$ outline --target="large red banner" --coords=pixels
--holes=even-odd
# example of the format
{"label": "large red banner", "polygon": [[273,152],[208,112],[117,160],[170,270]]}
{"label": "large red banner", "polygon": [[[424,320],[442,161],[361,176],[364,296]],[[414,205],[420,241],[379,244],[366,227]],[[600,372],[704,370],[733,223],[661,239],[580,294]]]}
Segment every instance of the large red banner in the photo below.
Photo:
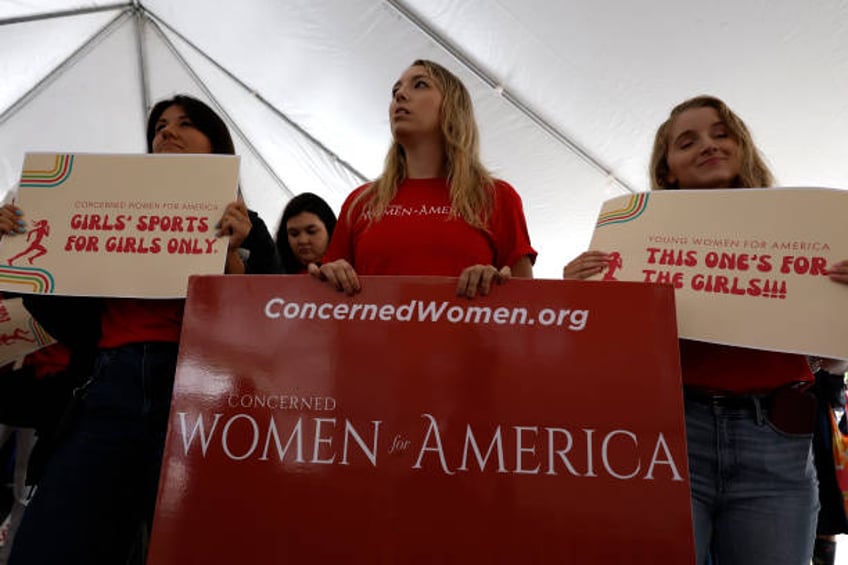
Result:
{"label": "large red banner", "polygon": [[472,301],[454,296],[455,279],[363,278],[363,293],[349,298],[308,277],[209,277],[191,279],[149,561],[153,564],[217,563],[645,563],[693,564],[691,516],[679,363],[672,287],[651,284],[513,280]]}

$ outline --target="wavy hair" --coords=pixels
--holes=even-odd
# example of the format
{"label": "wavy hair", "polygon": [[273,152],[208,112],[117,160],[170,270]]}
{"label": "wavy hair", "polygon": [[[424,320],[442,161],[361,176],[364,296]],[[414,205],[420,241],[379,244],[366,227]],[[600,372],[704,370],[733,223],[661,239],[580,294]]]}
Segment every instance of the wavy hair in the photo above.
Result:
{"label": "wavy hair", "polygon": [[[459,78],[442,66],[432,61],[419,59],[414,61],[411,66],[422,66],[434,81],[443,96],[441,108],[440,127],[443,138],[445,154],[445,165],[452,209],[451,214],[461,218],[474,227],[485,229],[491,213],[494,185],[494,180],[481,162],[479,154],[479,131],[475,120],[472,101],[468,91]],[[354,204],[363,201],[367,202],[366,208],[372,218],[379,219],[397,193],[397,187],[406,179],[407,169],[405,150],[398,141],[394,140],[385,159],[383,173],[360,194]]]}
{"label": "wavy hair", "polygon": [[715,109],[726,126],[730,135],[737,141],[740,154],[740,172],[734,183],[734,188],[768,187],[774,184],[774,177],[754,143],[750,132],[744,122],[721,100],[712,96],[702,95],[687,100],[673,108],[667,120],[660,125],[656,133],[650,163],[651,188],[655,190],[680,188],[677,184],[668,181],[669,170],[667,157],[670,141],[670,130],[676,118],[687,110],[707,107]]}

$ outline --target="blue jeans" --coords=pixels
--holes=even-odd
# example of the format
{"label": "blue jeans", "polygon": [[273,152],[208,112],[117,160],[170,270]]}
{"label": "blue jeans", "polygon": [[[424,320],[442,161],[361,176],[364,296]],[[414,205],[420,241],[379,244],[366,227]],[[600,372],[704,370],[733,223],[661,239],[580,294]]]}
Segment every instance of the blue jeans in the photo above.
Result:
{"label": "blue jeans", "polygon": [[818,508],[817,483],[812,455],[812,434],[794,435],[779,431],[769,422],[764,407],[754,402],[748,407],[728,408],[686,398],[686,423],[697,565],[705,565],[711,552],[713,565],[808,565],[812,554]]}
{"label": "blue jeans", "polygon": [[51,564],[112,565],[126,563],[134,544],[145,526],[149,529],[152,520],[169,413],[177,353],[177,343],[142,343],[101,351],[95,364],[94,377],[84,397],[81,411],[67,437],[51,456],[35,494],[28,506],[13,546],[10,564],[31,565]]}

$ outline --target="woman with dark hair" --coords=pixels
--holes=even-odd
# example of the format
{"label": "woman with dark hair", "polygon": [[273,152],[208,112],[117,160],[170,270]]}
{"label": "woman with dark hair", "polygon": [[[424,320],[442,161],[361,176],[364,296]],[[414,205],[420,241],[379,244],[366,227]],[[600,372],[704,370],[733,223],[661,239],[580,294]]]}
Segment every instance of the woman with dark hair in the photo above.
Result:
{"label": "woman with dark hair", "polygon": [[276,236],[277,249],[281,259],[283,272],[290,274],[299,274],[306,273],[308,264],[319,262],[325,252],[333,233],[337,219],[329,205],[320,197],[312,193],[302,193],[291,199],[285,207]]}
{"label": "woman with dark hair", "polygon": [[[680,351],[697,565],[711,562],[717,565],[738,564],[807,565],[812,554],[818,507],[817,484],[812,452],[814,401],[801,390],[814,379],[807,358],[802,355],[745,348],[683,339],[680,343]],[[774,178],[757,150],[747,126],[724,102],[712,96],[699,96],[678,104],[656,131],[650,169],[653,190],[769,187]],[[596,250],[585,252],[565,266],[563,274],[565,279],[584,279],[608,269],[609,254]],[[847,283],[848,262],[844,261],[831,265],[828,275],[835,282]],[[845,361],[816,359],[817,367],[836,374],[846,371]]]}
{"label": "woman with dark hair", "polygon": [[381,177],[353,191],[343,205],[338,224],[322,265],[310,264],[309,273],[352,295],[360,290],[358,275],[425,275],[458,277],[457,294],[470,298],[478,294],[488,294],[492,283],[501,283],[511,276],[531,278],[536,252],[531,246],[520,197],[512,186],[501,180],[493,178],[480,161],[478,130],[469,93],[459,78],[438,63],[417,59],[392,87],[389,116],[393,139]]}
{"label": "woman with dark hair", "polygon": [[[151,110],[147,124],[147,153],[170,153],[174,152],[223,154],[234,155],[235,149],[229,130],[221,118],[206,104],[189,96],[179,95],[172,98],[160,101]],[[231,274],[250,273],[279,273],[279,267],[273,244],[266,225],[256,213],[247,209],[239,196],[239,201],[229,204],[218,227],[220,235],[231,235],[226,264],[226,272]],[[233,234],[233,227],[248,228],[242,240],[239,233]],[[208,141],[208,145],[202,140],[194,142],[194,133],[200,133]]]}
{"label": "woman with dark hair", "polygon": [[[152,523],[175,371],[184,300],[104,299],[38,296],[32,295],[23,300],[34,317],[59,341],[71,347],[75,354],[90,357],[94,373],[82,396],[75,420],[48,462],[36,492],[27,509],[13,547],[10,563],[126,564],[139,539],[147,539]],[[147,122],[147,145],[151,153],[235,153],[226,125],[208,106],[190,97],[180,96],[155,104]],[[239,201],[228,204],[218,225],[218,236],[229,236],[225,273],[256,273],[272,271],[277,260],[273,242],[264,224]],[[24,226],[20,209],[13,206],[0,209],[0,229],[7,233]]]}
{"label": "woman with dark hair", "polygon": [[[184,95],[177,95],[172,98],[157,102],[150,111],[146,129],[147,153],[155,153],[154,142],[165,124],[161,119],[163,114],[169,109],[175,106],[179,108],[195,129],[202,133],[208,140],[211,146],[209,153],[235,155],[235,150],[232,138],[226,125],[220,117],[206,104],[194,98]],[[161,137],[159,141],[165,141]]]}

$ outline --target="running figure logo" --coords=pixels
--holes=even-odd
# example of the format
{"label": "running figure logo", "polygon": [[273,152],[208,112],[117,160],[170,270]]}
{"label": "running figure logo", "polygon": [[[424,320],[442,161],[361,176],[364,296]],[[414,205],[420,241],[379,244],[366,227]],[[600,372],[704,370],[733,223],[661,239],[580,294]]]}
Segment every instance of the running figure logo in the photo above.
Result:
{"label": "running figure logo", "polygon": [[28,333],[27,331],[20,328],[16,328],[14,332],[10,335],[4,334],[0,334],[0,344],[6,346],[16,341],[20,341],[35,342],[35,339],[31,339],[27,337]]}
{"label": "running figure logo", "polygon": [[31,253],[33,254],[28,258],[29,264],[33,264],[33,260],[44,255],[48,252],[41,243],[44,238],[49,235],[50,231],[49,224],[46,219],[41,219],[33,222],[33,226],[27,234],[27,241],[30,241],[29,245],[25,250],[9,259],[7,264],[12,265],[15,260],[26,256]]}
{"label": "running figure logo", "polygon": [[607,269],[602,279],[604,281],[613,281],[618,280],[614,275],[615,271],[623,267],[623,261],[621,256],[619,252],[615,251],[610,253],[610,260],[609,258]]}

